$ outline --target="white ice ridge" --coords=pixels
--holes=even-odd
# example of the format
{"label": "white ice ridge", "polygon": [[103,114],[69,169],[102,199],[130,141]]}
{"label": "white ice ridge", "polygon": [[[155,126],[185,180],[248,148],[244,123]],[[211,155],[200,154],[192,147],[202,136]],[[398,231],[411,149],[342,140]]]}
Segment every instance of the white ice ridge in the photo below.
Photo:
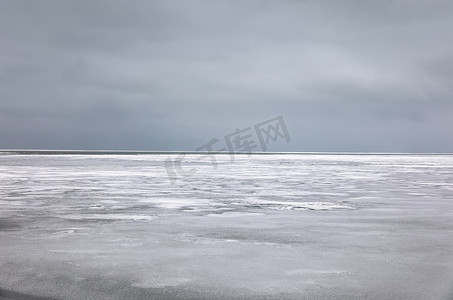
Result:
{"label": "white ice ridge", "polygon": [[356,209],[352,206],[347,204],[341,204],[333,202],[314,202],[292,201],[275,201],[257,200],[255,201],[246,202],[238,203],[232,203],[235,205],[249,206],[253,206],[270,209],[279,210],[327,210],[350,209]]}

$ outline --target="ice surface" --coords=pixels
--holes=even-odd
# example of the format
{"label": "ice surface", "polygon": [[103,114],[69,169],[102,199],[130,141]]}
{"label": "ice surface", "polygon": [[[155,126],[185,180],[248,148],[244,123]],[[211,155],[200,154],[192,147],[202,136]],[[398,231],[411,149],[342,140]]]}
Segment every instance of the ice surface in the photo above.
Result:
{"label": "ice surface", "polygon": [[13,299],[44,297],[56,299],[272,299],[453,299],[453,155],[325,155],[308,154],[236,155],[233,163],[228,155],[216,155],[218,168],[214,169],[209,158],[194,154],[186,155],[182,168],[197,170],[192,176],[180,176],[172,186],[163,163],[167,157],[176,158],[177,154],[165,155],[16,155],[12,152],[0,154],[0,298]]}

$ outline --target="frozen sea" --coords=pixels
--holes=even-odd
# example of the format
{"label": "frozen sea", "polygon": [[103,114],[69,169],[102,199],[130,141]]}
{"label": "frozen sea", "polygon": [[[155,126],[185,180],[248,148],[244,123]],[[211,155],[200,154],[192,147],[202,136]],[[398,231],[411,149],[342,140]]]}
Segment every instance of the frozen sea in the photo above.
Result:
{"label": "frozen sea", "polygon": [[164,165],[166,158],[176,159],[176,153],[159,154],[33,153],[1,152],[0,157],[0,299],[345,299],[453,299],[453,155],[264,154],[260,155],[236,155],[233,162],[228,154],[216,154],[217,169],[209,159],[199,154],[187,154],[181,165],[185,172],[193,171],[191,176],[180,176],[172,185]]}

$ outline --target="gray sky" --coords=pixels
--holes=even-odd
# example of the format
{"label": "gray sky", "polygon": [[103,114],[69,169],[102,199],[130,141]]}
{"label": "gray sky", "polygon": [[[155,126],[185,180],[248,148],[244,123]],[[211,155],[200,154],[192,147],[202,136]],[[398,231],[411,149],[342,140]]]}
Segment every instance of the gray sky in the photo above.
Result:
{"label": "gray sky", "polygon": [[291,143],[280,140],[268,145],[271,151],[453,152],[453,1],[389,1],[218,0],[104,1],[37,1],[1,0],[0,5],[0,148],[75,149],[194,150],[214,138],[222,140],[225,135],[277,116],[283,116],[291,137]]}

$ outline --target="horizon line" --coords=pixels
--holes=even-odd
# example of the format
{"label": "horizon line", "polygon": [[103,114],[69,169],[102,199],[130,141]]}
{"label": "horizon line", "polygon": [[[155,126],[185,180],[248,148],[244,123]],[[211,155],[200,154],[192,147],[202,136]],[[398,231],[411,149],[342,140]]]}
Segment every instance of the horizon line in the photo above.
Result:
{"label": "horizon line", "polygon": [[69,149],[64,150],[58,149],[0,149],[0,153],[29,154],[46,154],[50,155],[67,154],[93,155],[98,154],[114,154],[118,155],[137,154],[201,154],[240,155],[271,155],[282,154],[305,155],[453,155],[453,153],[447,152],[364,152],[342,151],[262,151],[203,151],[169,150],[171,151],[163,150],[84,150],[79,150]]}

